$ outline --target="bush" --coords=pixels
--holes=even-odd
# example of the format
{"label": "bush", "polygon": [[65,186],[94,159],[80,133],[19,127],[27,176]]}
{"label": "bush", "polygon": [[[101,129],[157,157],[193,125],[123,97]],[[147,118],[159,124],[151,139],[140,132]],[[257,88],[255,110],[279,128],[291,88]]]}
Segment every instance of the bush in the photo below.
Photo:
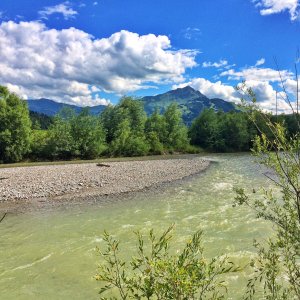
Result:
{"label": "bush", "polygon": [[[147,240],[144,239],[140,232],[136,232],[137,242],[137,251],[136,256],[132,258],[130,262],[123,261],[120,257],[119,241],[114,239],[106,232],[103,237],[106,244],[106,248],[103,252],[98,249],[101,256],[105,261],[99,265],[98,274],[94,277],[97,281],[101,282],[103,286],[100,291],[101,296],[109,291],[111,294],[114,290],[122,299],[194,299],[225,299],[226,289],[222,275],[231,272],[235,272],[238,270],[226,257],[220,258],[206,259],[203,254],[202,239],[202,231],[197,231],[179,254],[171,254],[170,242],[172,238],[171,233],[173,228],[171,225],[161,236],[157,238],[151,229]],[[100,299],[108,299],[104,297]]]}
{"label": "bush", "polygon": [[[280,192],[271,190],[263,190],[264,194],[264,199],[255,197],[255,189],[252,193],[248,193],[243,189],[237,189],[236,204],[241,205],[247,205],[252,208],[257,212],[257,217],[270,221],[274,226],[275,236],[269,239],[266,245],[260,243],[255,240],[255,245],[258,250],[258,257],[252,261],[252,265],[254,273],[253,277],[249,280],[247,293],[244,299],[253,299],[257,291],[261,289],[265,299],[300,299],[300,187],[300,127],[299,122],[300,118],[299,114],[294,113],[294,117],[297,121],[298,127],[297,133],[291,136],[287,132],[282,124],[274,122],[265,114],[261,113],[255,105],[249,107],[249,116],[253,120],[254,124],[258,124],[257,117],[265,119],[263,123],[268,127],[268,135],[263,131],[255,138],[253,151],[258,162],[268,169],[266,176],[272,181]],[[251,90],[247,89],[245,94],[255,101],[255,99]]]}

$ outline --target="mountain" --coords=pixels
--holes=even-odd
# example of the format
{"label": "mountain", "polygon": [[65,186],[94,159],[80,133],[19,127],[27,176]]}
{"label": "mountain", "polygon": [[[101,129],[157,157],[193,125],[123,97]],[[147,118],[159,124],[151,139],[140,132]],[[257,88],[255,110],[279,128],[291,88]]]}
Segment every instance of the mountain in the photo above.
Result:
{"label": "mountain", "polygon": [[[163,113],[168,106],[173,102],[177,103],[182,112],[184,123],[190,125],[195,117],[196,118],[205,108],[212,108],[217,111],[222,111],[226,112],[233,111],[237,111],[236,107],[233,103],[217,98],[210,99],[200,92],[195,90],[192,87],[188,86],[183,88],[179,88],[165,93],[154,96],[147,96],[140,99],[144,106],[147,115],[151,115],[156,109]],[[59,103],[49,99],[43,99],[31,100],[27,100],[29,110],[35,112],[47,115],[48,116],[53,116],[59,112],[64,107],[68,107],[74,109],[77,114],[83,109],[81,107],[74,105]],[[102,105],[91,107],[89,107],[91,114],[96,115],[102,112],[106,106]]]}
{"label": "mountain", "polygon": [[[27,100],[29,110],[35,112],[47,115],[48,116],[53,116],[59,112],[63,107],[66,107],[74,109],[76,113],[79,113],[82,109],[82,107],[77,106],[63,103],[59,103],[49,99],[41,98],[42,99],[31,100]],[[106,106],[104,105],[99,105],[97,106],[89,107],[90,113],[94,115],[96,115],[100,113],[104,110]]]}
{"label": "mountain", "polygon": [[192,87],[188,86],[183,88],[179,88],[165,93],[154,96],[147,96],[142,98],[141,100],[143,103],[147,115],[152,114],[157,108],[160,112],[164,112],[168,105],[169,105],[173,102],[177,103],[182,112],[185,124],[190,125],[195,117],[196,118],[205,108],[212,108],[217,111],[222,111],[226,112],[233,111],[237,111],[235,104],[226,101],[221,99],[217,98],[210,99],[204,95],[200,92],[195,90]]}

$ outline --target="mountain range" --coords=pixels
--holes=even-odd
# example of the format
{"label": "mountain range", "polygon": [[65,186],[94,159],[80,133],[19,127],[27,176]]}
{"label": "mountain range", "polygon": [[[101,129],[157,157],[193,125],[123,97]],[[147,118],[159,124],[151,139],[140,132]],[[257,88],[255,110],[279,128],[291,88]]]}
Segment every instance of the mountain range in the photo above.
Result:
{"label": "mountain range", "polygon": [[[182,112],[183,119],[185,124],[190,125],[195,117],[196,118],[205,108],[212,108],[217,111],[221,111],[228,112],[237,110],[236,106],[233,103],[217,98],[210,99],[200,92],[195,90],[189,86],[176,89],[154,96],[147,96],[140,99],[144,106],[145,111],[149,116],[157,109],[162,113],[164,112],[168,105],[175,101]],[[35,112],[44,114],[50,116],[57,114],[63,107],[68,107],[73,108],[77,114],[83,109],[81,107],[74,105],[59,103],[49,99],[27,100],[29,110]],[[89,107],[90,113],[94,115],[100,114],[104,110],[106,106],[102,105]]]}
{"label": "mountain range", "polygon": [[[74,105],[72,105],[64,103],[57,102],[53,100],[44,98],[40,98],[42,99],[35,99],[27,100],[29,110],[35,112],[49,116],[53,116],[57,114],[62,108],[67,107],[72,109],[77,113],[79,113],[82,109],[82,107]],[[105,105],[100,105],[96,106],[88,107],[91,114],[96,115],[101,113],[106,107]]]}

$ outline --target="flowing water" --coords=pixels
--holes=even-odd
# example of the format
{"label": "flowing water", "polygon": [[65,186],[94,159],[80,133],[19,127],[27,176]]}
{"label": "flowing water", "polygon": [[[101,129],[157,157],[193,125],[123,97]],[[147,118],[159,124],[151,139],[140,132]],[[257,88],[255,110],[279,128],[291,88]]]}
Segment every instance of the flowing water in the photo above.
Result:
{"label": "flowing water", "polygon": [[[160,233],[172,223],[176,223],[175,236],[176,246],[180,247],[196,229],[203,229],[205,252],[208,258],[226,253],[234,261],[242,266],[246,265],[255,252],[252,239],[264,240],[271,232],[269,225],[256,219],[252,211],[244,207],[232,207],[234,195],[232,187],[245,187],[250,189],[262,185],[267,186],[271,184],[263,177],[261,168],[252,162],[252,158],[246,154],[239,155],[209,155],[209,159],[216,161],[210,168],[201,175],[172,186],[158,193],[141,193],[123,201],[75,207],[15,215],[9,215],[0,226],[0,299],[98,299],[99,284],[93,279],[99,258],[95,251],[96,246],[103,247],[102,234],[105,229],[112,233],[122,241],[121,246],[129,256],[135,251],[135,239],[132,232],[138,229],[145,231],[151,228]],[[249,271],[247,269],[238,274],[233,274],[228,277],[229,299],[239,299],[242,294]]]}

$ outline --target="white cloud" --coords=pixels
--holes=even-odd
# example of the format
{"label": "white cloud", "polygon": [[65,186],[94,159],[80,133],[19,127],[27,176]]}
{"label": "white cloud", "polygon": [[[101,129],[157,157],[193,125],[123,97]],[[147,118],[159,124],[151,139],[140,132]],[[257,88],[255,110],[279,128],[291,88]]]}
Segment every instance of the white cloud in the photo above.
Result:
{"label": "white cloud", "polygon": [[65,20],[66,20],[76,17],[74,16],[78,14],[78,12],[73,9],[70,2],[67,1],[60,4],[54,6],[50,6],[46,7],[42,10],[38,12],[41,18],[44,19],[48,19],[48,15],[49,16],[53,14],[62,14]]}
{"label": "white cloud", "polygon": [[[274,114],[276,111],[276,91],[270,83],[266,82],[261,82],[253,80],[250,80],[245,82],[246,86],[247,87],[251,88],[255,95],[257,102],[258,105],[263,109],[267,111],[272,111]],[[291,113],[291,108],[287,101],[286,102],[286,97],[285,95],[282,91],[277,93],[277,110],[279,114],[282,113]]]}
{"label": "white cloud", "polygon": [[100,100],[94,94],[95,88],[108,92],[124,93],[146,87],[149,83],[174,82],[183,81],[183,75],[187,68],[196,66],[195,57],[197,52],[193,50],[171,50],[171,44],[168,36],[156,36],[152,34],[142,35],[126,31],[120,31],[107,38],[97,39],[85,32],[74,28],[60,30],[50,29],[40,22],[23,22],[17,23],[10,21],[0,23],[0,84],[8,84],[18,87],[19,95],[26,95],[31,98],[44,97],[62,101],[84,105],[98,104]]}
{"label": "white cloud", "polygon": [[265,63],[265,59],[263,58],[260,59],[256,62],[255,67],[257,67],[263,65]]}
{"label": "white cloud", "polygon": [[[270,68],[265,68],[249,67],[251,68],[246,68],[240,71],[237,71],[233,69],[228,70],[221,73],[220,76],[226,76],[229,78],[227,79],[236,80],[246,80],[250,81],[252,80],[256,81],[279,82],[280,80],[280,76],[278,71]],[[281,70],[280,73],[281,75],[283,80],[287,80],[287,79],[292,77],[292,73],[286,70]]]}
{"label": "white cloud", "polygon": [[190,86],[196,90],[200,91],[203,94],[209,98],[220,98],[225,100],[228,101],[239,103],[240,102],[240,98],[237,92],[234,87],[227,85],[223,84],[221,81],[213,82],[203,78],[195,78],[190,81],[191,82],[183,83],[178,85],[174,85],[172,89],[178,88],[182,88],[186,86]]}
{"label": "white cloud", "polygon": [[[209,98],[220,98],[224,100],[233,102],[237,104],[241,104],[241,99],[243,95],[242,91],[238,91],[232,86],[224,84],[220,81],[212,82],[203,78],[195,78],[188,82],[173,86],[172,89],[181,88],[186,86],[190,86],[196,90],[200,91],[203,94]],[[276,91],[270,83],[266,82],[262,82],[253,80],[245,81],[246,87],[252,89],[256,96],[257,102],[260,107],[266,111],[270,111],[275,113],[276,109]],[[277,102],[277,107],[278,113],[290,113],[291,109],[289,105],[286,100],[284,93],[280,92],[282,93],[278,93]],[[241,87],[241,82],[237,85]]]}
{"label": "white cloud", "polygon": [[228,61],[226,60],[221,60],[218,62],[203,62],[202,67],[206,68],[211,67],[219,68],[228,66]]}
{"label": "white cloud", "polygon": [[98,5],[98,2],[96,1],[94,2],[93,3],[94,6]]}
{"label": "white cloud", "polygon": [[262,16],[280,13],[286,11],[288,11],[290,15],[290,19],[293,21],[297,19],[299,16],[299,12],[298,7],[299,9],[299,4],[298,0],[253,0],[253,2],[257,5],[255,6],[260,8],[260,12]]}
{"label": "white cloud", "polygon": [[262,68],[256,67],[265,63],[265,59],[263,58],[256,62],[256,65],[253,67],[245,68],[239,71],[232,69],[223,72],[219,75],[227,78],[229,80],[235,80],[239,81],[243,80],[245,82],[246,86],[251,88],[255,94],[258,102],[261,107],[266,110],[275,112],[276,104],[276,91],[273,86],[277,86],[280,91],[278,94],[281,97],[278,97],[278,109],[279,113],[285,112],[290,114],[291,110],[286,98],[286,95],[282,92],[282,82],[286,87],[292,102],[294,101],[295,89],[292,92],[292,87],[294,83],[292,79],[294,74],[287,70],[280,70],[280,71],[269,68]]}

